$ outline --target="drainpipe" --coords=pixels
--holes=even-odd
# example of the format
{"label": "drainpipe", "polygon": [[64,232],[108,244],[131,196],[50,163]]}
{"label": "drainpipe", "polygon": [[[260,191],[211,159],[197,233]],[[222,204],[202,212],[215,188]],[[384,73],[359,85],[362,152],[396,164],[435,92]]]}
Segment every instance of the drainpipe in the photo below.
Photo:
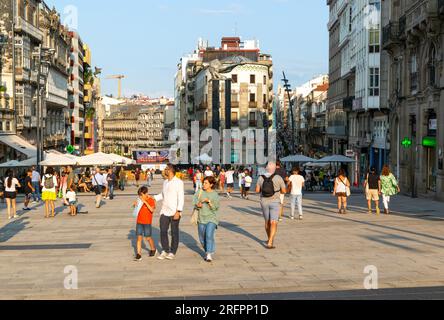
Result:
{"label": "drainpipe", "polygon": [[15,43],[15,27],[16,15],[15,0],[11,0],[12,12],[12,41],[11,39],[12,45],[12,98],[13,96],[12,103],[14,115],[14,132],[17,136],[17,119],[16,100],[16,72],[15,68],[16,64]]}

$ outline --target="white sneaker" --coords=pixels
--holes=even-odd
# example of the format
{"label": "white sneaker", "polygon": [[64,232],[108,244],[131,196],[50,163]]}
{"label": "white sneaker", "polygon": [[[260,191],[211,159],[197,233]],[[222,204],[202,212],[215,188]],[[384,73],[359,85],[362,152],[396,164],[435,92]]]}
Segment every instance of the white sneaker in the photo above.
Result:
{"label": "white sneaker", "polygon": [[292,215],[290,219],[292,220],[295,220],[295,217],[293,216]]}
{"label": "white sneaker", "polygon": [[160,255],[156,258],[160,260],[165,260],[167,257],[167,253],[163,251],[161,254],[162,255]]}
{"label": "white sneaker", "polygon": [[172,253],[171,253],[167,255],[166,258],[166,259],[170,260],[174,260],[175,259],[175,255]]}
{"label": "white sneaker", "polygon": [[206,259],[204,259],[208,262],[212,262],[213,261],[212,256],[211,254],[207,254]]}
{"label": "white sneaker", "polygon": [[301,214],[299,217],[299,220],[303,220],[303,216]]}

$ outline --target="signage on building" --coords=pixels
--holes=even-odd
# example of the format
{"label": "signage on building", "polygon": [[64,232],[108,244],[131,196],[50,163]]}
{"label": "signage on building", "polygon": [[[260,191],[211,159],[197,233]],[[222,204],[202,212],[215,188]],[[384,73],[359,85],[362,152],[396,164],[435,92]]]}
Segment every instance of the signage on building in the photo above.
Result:
{"label": "signage on building", "polygon": [[346,150],[346,154],[344,154],[348,157],[354,157],[355,156],[355,152],[352,150]]}
{"label": "signage on building", "polygon": [[163,150],[161,151],[134,151],[133,153],[133,157],[137,164],[144,164],[163,163],[167,163],[169,160],[169,151],[167,150]]}
{"label": "signage on building", "polygon": [[429,130],[437,130],[437,119],[430,119],[429,122]]}

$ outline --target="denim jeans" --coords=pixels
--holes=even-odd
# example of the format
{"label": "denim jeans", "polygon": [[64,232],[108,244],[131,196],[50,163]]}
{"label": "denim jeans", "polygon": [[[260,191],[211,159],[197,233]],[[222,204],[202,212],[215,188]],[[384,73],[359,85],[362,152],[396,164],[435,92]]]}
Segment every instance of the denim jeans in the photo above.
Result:
{"label": "denim jeans", "polygon": [[32,181],[32,185],[35,190],[32,195],[33,197],[33,201],[40,201],[41,199],[40,186],[38,181]]}
{"label": "denim jeans", "polygon": [[205,253],[210,254],[214,254],[215,252],[215,238],[214,240],[215,232],[216,228],[217,230],[217,225],[213,223],[203,224],[198,223],[198,229],[199,239],[205,251]]}
{"label": "denim jeans", "polygon": [[299,216],[303,216],[302,201],[302,195],[291,195],[291,217],[294,217],[296,205],[298,206]]}
{"label": "denim jeans", "polygon": [[201,189],[202,189],[202,181],[196,181],[196,191],[195,189],[196,193]]}
{"label": "denim jeans", "polygon": [[114,198],[114,183],[110,183],[109,186],[109,196],[110,198]]}

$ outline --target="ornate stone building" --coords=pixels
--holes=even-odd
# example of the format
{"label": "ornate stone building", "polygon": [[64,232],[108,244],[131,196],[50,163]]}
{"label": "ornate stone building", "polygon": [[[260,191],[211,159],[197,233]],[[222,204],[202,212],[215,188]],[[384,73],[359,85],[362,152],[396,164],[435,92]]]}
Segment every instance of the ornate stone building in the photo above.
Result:
{"label": "ornate stone building", "polygon": [[444,143],[444,98],[443,94],[444,80],[444,66],[443,62],[444,48],[444,0],[402,0],[400,1],[383,1],[383,47],[387,54],[385,58],[387,67],[385,71],[387,98],[381,102],[386,104],[391,111],[390,120],[390,139],[391,143],[390,162],[393,169],[400,178],[402,190],[416,196],[434,197],[444,201],[444,165],[443,161]]}

